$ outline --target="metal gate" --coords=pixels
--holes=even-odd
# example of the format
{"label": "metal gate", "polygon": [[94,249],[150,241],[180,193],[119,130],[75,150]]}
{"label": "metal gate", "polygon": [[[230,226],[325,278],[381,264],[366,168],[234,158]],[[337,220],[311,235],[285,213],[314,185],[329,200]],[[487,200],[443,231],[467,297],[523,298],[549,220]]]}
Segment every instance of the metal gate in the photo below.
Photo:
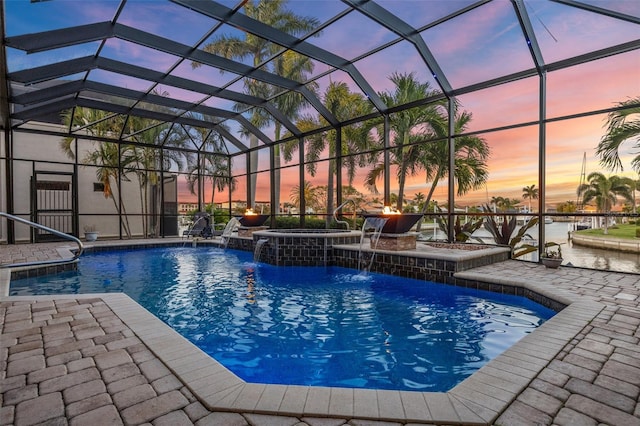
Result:
{"label": "metal gate", "polygon": [[[31,179],[32,221],[70,235],[78,235],[77,212],[77,205],[74,201],[74,174],[66,172],[35,171]],[[32,242],[53,241],[60,241],[59,237],[42,230],[34,229],[32,235]]]}

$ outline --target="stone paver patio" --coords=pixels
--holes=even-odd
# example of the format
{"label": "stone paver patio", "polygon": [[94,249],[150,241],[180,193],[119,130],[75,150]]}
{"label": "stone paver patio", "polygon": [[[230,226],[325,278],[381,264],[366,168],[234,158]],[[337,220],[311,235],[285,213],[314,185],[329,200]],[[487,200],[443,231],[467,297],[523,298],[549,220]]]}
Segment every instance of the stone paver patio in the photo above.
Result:
{"label": "stone paver patio", "polygon": [[[79,425],[151,424],[156,425],[274,425],[351,426],[412,424],[591,425],[640,425],[640,275],[561,267],[558,271],[520,261],[508,261],[458,273],[457,277],[475,281],[521,285],[570,303],[565,310],[448,393],[431,393],[353,390],[245,384],[122,294],[12,297],[0,298],[0,425],[70,424]],[[0,246],[0,264],[9,259],[56,258],[58,245],[34,245]],[[7,275],[0,274],[0,290]]]}

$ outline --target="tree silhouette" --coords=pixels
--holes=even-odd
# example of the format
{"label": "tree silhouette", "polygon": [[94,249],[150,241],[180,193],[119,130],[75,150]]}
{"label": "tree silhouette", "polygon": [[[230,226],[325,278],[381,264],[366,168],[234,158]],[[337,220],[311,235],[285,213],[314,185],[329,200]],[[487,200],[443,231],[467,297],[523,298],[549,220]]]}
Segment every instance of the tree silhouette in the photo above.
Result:
{"label": "tree silhouette", "polygon": [[[600,163],[605,167],[614,171],[623,169],[619,154],[620,147],[626,141],[635,140],[636,149],[640,149],[640,96],[617,104],[621,109],[609,113],[606,124],[607,128],[607,132],[601,139],[597,148],[596,153],[600,158]],[[631,161],[632,168],[640,174],[640,152]]]}
{"label": "tree silhouette", "polygon": [[[316,18],[299,16],[287,9],[285,0],[248,0],[243,3],[244,13],[247,16],[288,34],[300,36],[318,27],[319,22]],[[205,51],[233,59],[244,60],[248,58],[255,67],[259,67],[270,58],[278,54],[283,50],[281,46],[252,34],[243,32],[241,37],[231,36],[222,36],[203,46]],[[299,111],[307,103],[300,94],[294,91],[278,96],[282,89],[251,78],[244,78],[245,93],[268,100],[292,121],[297,120]],[[307,75],[313,71],[314,64],[309,58],[292,51],[286,51],[262,67],[270,72],[295,81],[304,82]],[[258,129],[273,124],[275,128],[275,139],[279,140],[282,130],[282,124],[261,108],[252,108],[250,120]],[[280,145],[276,145],[274,150],[275,182],[274,186],[276,206],[272,206],[272,212],[277,212],[280,195]],[[257,158],[257,149],[252,152],[250,177],[251,183],[251,202],[255,201]],[[258,148],[258,139],[253,133],[249,133],[250,148]],[[306,85],[312,92],[318,85],[312,81]],[[236,104],[235,109],[239,111],[246,109],[246,104]],[[200,63],[192,63],[194,67],[200,66]]]}
{"label": "tree silhouette", "polygon": [[539,198],[539,189],[535,188],[535,184],[532,185],[523,187],[523,192],[522,196],[524,200],[528,199],[528,208],[529,212],[532,212],[531,205],[531,201]]}
{"label": "tree silhouette", "polygon": [[[606,216],[610,213],[611,209],[616,203],[619,195],[628,201],[632,201],[631,186],[632,180],[628,178],[622,178],[616,175],[612,176],[608,178],[599,172],[592,172],[587,177],[588,183],[583,184],[578,187],[578,196],[582,196],[583,206],[594,200],[598,211]],[[604,229],[604,234],[608,234],[608,218],[605,218]]]}

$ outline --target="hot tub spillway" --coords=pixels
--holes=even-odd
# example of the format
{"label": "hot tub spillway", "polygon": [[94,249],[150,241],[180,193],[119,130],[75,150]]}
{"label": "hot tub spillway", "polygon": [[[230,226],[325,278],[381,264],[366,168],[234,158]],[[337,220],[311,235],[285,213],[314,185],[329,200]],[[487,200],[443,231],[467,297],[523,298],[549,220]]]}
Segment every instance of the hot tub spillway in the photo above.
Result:
{"label": "hot tub spillway", "polygon": [[260,261],[260,258],[261,252],[265,244],[266,244],[270,241],[266,238],[261,238],[256,242],[254,252],[254,262],[257,262],[256,263]]}
{"label": "hot tub spillway", "polygon": [[[387,222],[388,218],[378,217],[366,217],[362,226],[358,258],[358,269],[362,272],[366,273],[369,272],[374,260],[378,241],[384,227]],[[369,258],[365,259],[364,253],[362,249],[367,233],[369,231],[370,246],[372,250],[369,254]]]}

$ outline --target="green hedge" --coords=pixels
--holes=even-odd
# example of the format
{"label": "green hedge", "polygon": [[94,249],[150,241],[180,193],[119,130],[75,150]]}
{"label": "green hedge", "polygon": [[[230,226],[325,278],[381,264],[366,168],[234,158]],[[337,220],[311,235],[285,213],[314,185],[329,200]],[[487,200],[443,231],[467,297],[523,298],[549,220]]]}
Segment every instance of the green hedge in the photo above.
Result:
{"label": "green hedge", "polygon": [[[281,229],[300,229],[300,218],[297,216],[278,216],[276,219],[276,228]],[[304,229],[326,229],[326,221],[324,218],[306,217]],[[345,225],[334,221],[329,224],[329,229],[345,229]],[[363,222],[363,218],[356,218],[356,229],[360,229]],[[353,220],[346,220],[349,224],[350,229],[353,229]]]}

